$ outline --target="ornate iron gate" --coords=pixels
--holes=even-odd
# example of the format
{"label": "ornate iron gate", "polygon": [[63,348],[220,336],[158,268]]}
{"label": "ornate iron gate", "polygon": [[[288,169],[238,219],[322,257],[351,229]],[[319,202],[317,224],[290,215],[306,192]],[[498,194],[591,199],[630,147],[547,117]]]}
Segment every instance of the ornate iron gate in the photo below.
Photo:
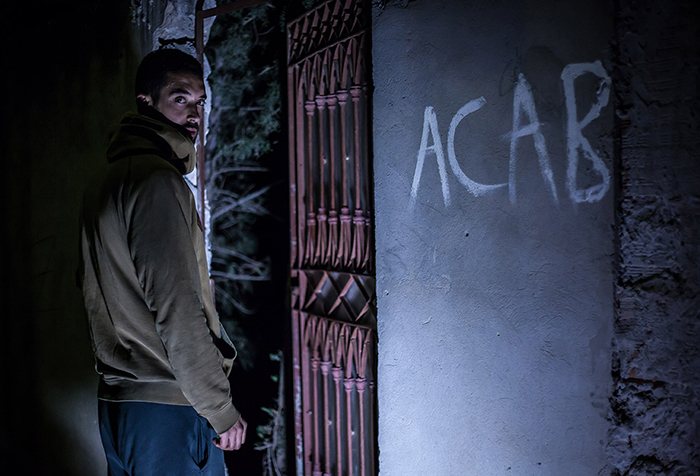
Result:
{"label": "ornate iron gate", "polygon": [[288,72],[292,301],[293,355],[297,474],[307,476],[368,476],[376,474],[376,304],[373,262],[374,246],[372,231],[372,183],[369,153],[370,111],[369,2],[361,0],[330,0],[288,24]]}

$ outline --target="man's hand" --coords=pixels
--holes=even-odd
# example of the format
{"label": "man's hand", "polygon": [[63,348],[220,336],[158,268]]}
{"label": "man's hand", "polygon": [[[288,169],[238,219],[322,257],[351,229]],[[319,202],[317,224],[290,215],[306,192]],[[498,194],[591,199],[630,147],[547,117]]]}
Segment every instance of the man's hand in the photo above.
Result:
{"label": "man's hand", "polygon": [[226,432],[220,435],[219,438],[214,439],[214,445],[225,451],[238,450],[245,441],[246,436],[247,424],[243,418],[239,417],[238,422]]}

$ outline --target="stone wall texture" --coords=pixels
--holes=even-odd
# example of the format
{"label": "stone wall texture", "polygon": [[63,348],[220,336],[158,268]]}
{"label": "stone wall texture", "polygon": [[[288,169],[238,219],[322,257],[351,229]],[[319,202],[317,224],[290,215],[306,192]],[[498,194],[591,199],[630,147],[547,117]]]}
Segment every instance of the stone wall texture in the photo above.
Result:
{"label": "stone wall texture", "polygon": [[700,17],[696,1],[663,2],[621,0],[617,6],[614,78],[619,133],[617,218],[618,264],[615,288],[615,326],[613,344],[613,393],[610,400],[611,430],[607,451],[612,475],[700,475],[700,270],[698,266],[700,239],[700,104],[698,99],[700,88]]}

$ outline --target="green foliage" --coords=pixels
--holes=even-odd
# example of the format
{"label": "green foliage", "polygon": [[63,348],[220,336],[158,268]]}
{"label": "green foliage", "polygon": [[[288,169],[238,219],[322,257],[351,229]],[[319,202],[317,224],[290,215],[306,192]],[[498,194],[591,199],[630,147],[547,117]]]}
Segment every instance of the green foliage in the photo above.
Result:
{"label": "green foliage", "polygon": [[240,361],[247,369],[252,366],[252,345],[237,324],[243,316],[255,314],[255,283],[270,279],[270,259],[260,247],[259,224],[268,213],[267,193],[272,185],[268,166],[280,136],[281,91],[278,59],[284,44],[277,27],[279,11],[269,3],[218,16],[212,27],[205,53],[212,69],[208,79],[212,93],[207,150],[207,189],[211,212],[212,274],[216,282],[217,305],[223,320],[240,347]]}

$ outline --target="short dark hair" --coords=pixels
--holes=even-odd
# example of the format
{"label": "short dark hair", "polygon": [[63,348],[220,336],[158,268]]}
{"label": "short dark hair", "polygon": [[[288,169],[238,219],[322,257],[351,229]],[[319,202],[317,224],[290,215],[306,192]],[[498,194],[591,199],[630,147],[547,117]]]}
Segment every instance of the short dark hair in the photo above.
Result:
{"label": "short dark hair", "polygon": [[192,56],[182,51],[175,49],[163,49],[151,52],[144,57],[136,73],[135,86],[136,95],[143,94],[150,95],[154,102],[158,101],[162,90],[167,84],[169,74],[192,74],[203,80],[203,70],[201,64]]}

